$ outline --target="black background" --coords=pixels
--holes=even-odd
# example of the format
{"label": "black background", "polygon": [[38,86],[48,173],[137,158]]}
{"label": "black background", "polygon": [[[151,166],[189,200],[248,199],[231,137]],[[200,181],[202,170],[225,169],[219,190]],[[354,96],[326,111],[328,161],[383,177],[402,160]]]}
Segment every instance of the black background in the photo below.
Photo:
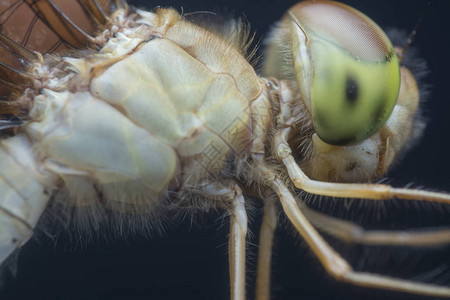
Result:
{"label": "black background", "polygon": [[[228,223],[217,215],[207,216],[200,226],[192,226],[186,221],[167,229],[165,236],[148,239],[133,239],[111,243],[95,242],[82,249],[75,243],[67,243],[64,239],[56,244],[48,240],[32,241],[25,247],[18,260],[18,271],[15,278],[4,277],[4,288],[0,293],[0,299],[228,299],[228,278],[227,245]],[[427,128],[420,142],[389,175],[392,184],[402,186],[408,183],[444,191],[450,191],[449,175],[450,165],[449,143],[450,131],[450,37],[449,6],[447,1],[433,1],[428,7],[425,0],[403,1],[345,1],[372,18],[383,28],[390,27],[412,30],[420,16],[425,15],[413,46],[420,49],[421,56],[427,60],[431,72],[425,81],[432,85],[432,93],[425,106],[425,116],[429,119]],[[324,274],[319,264],[302,243],[288,233],[290,229],[281,228],[277,233],[277,243],[274,266],[274,299],[285,299],[412,299],[407,295],[361,289],[335,283]],[[257,33],[257,39],[263,37],[270,27],[295,1],[280,0],[271,2],[249,1],[233,1],[213,2],[205,1],[167,1],[160,3],[149,1],[130,1],[136,5],[149,8],[157,5],[183,7],[185,11],[228,9],[235,12],[237,16],[244,15]],[[254,274],[256,247],[249,246],[250,255],[248,276],[250,284],[248,295],[253,296],[251,284]],[[252,218],[251,231],[256,236],[260,216],[256,213]],[[449,256],[442,256],[441,263],[450,268]],[[450,286],[450,278],[446,277],[445,283]],[[443,215],[433,211],[438,219]],[[404,214],[417,214],[408,210]]]}

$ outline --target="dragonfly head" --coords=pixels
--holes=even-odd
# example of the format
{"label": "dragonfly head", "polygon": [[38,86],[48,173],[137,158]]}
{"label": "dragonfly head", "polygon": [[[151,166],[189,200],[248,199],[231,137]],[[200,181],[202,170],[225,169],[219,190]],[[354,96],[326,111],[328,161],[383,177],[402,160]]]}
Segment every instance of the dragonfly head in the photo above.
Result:
{"label": "dragonfly head", "polygon": [[370,137],[384,125],[394,109],[399,94],[400,82],[400,72],[398,59],[393,46],[389,39],[377,24],[359,11],[343,4],[332,1],[303,1],[291,8],[273,32],[265,70],[267,74],[281,78],[288,77],[296,81],[300,92],[300,97],[311,114],[315,131],[322,141],[331,145],[349,145],[356,144]]}

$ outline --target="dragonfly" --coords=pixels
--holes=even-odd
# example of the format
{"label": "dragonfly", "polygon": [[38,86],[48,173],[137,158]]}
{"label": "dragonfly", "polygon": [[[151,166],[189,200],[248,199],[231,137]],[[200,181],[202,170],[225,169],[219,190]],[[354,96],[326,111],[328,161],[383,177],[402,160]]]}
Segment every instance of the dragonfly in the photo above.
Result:
{"label": "dragonfly", "polygon": [[[432,184],[434,183],[432,182],[431,182],[431,183],[426,186],[436,186]],[[404,180],[412,180],[409,176]],[[445,182],[442,186],[444,187],[442,188],[444,191],[445,187]],[[290,3],[293,4],[295,3]],[[433,173],[432,171],[431,173]],[[410,175],[409,173],[408,175]],[[172,4],[171,3],[171,5],[172,5]],[[286,6],[286,8],[287,8],[287,7]],[[253,23],[253,22],[252,21],[252,23]],[[400,171],[400,173],[401,173],[401,172]],[[394,174],[395,174],[395,173],[394,172]],[[445,177],[444,176],[444,178],[445,178]],[[442,180],[442,179],[441,178],[441,180]]]}

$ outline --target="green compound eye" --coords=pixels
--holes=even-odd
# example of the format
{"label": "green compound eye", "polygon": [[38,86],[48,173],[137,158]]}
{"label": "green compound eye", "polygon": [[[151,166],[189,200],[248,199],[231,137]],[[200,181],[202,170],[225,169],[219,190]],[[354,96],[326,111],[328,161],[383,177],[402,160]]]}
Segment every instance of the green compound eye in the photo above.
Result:
{"label": "green compound eye", "polygon": [[328,1],[306,1],[296,5],[289,12],[294,23],[291,28],[294,39],[293,44],[294,68],[302,96],[313,117],[315,131],[324,142],[334,145],[348,145],[363,141],[379,130],[385,123],[392,112],[397,100],[400,83],[399,63],[392,44],[383,31],[370,19],[356,10],[340,3]]}

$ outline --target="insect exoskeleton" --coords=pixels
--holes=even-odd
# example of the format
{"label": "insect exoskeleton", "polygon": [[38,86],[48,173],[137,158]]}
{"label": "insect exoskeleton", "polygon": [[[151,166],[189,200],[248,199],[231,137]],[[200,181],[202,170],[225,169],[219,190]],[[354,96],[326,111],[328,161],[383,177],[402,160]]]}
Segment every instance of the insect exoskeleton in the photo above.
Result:
{"label": "insect exoskeleton", "polygon": [[[146,207],[150,210],[169,193],[187,194],[203,194],[201,186],[222,173],[236,174],[236,162],[244,159],[251,144],[251,106],[268,100],[260,81],[253,69],[236,49],[207,31],[183,20],[179,14],[171,9],[159,9],[154,13],[138,11],[136,17],[136,26],[111,38],[99,53],[85,58],[63,58],[63,68],[70,70],[61,81],[62,85],[52,89],[44,88],[35,99],[30,114],[32,120],[27,126],[27,133],[37,145],[41,157],[46,157],[44,167],[59,175],[71,195],[82,203],[98,200],[98,190],[112,207],[118,203],[138,207],[135,212],[141,212]],[[231,62],[222,62],[221,57],[228,57]],[[213,44],[216,51],[205,51]]]}
{"label": "insect exoskeleton", "polygon": [[[332,1],[306,1],[292,7],[272,33],[262,78],[258,76],[246,57],[248,34],[237,22],[219,29],[189,20],[172,8],[158,8],[150,12],[131,8],[122,1],[110,1],[72,1],[83,15],[101,29],[95,35],[93,29],[83,29],[53,1],[17,1],[8,7],[24,6],[57,36],[50,51],[17,41],[14,32],[0,34],[4,51],[12,55],[2,64],[4,89],[15,91],[0,107],[5,135],[1,142],[0,162],[10,171],[2,174],[4,196],[0,216],[5,223],[0,254],[4,258],[27,240],[48,202],[50,213],[87,231],[118,221],[120,232],[145,231],[154,218],[164,217],[170,207],[221,208],[230,213],[230,233],[229,240],[231,299],[244,299],[247,220],[244,194],[256,194],[264,202],[264,216],[261,230],[256,295],[261,300],[270,298],[270,267],[273,236],[277,221],[277,198],[288,218],[330,275],[339,280],[357,285],[435,296],[450,296],[450,288],[355,271],[322,237],[314,226],[340,239],[363,244],[432,245],[450,243],[448,231],[413,233],[379,231],[375,234],[347,221],[342,221],[309,209],[294,187],[312,194],[345,198],[364,198],[380,201],[395,197],[450,204],[446,194],[369,184],[384,174],[421,125],[413,122],[418,107],[419,93],[414,77],[408,69],[400,66],[394,47],[380,28],[365,15],[349,7]],[[70,48],[90,47],[88,51],[53,51],[61,45]],[[53,52],[48,57],[27,48],[40,52]],[[25,181],[27,190],[20,192]]]}
{"label": "insect exoskeleton", "polygon": [[[168,205],[167,200],[175,198],[190,201],[195,198],[206,197],[202,206],[230,208],[234,205],[228,198],[240,189],[232,180],[238,177],[255,141],[262,147],[263,133],[270,127],[270,102],[264,80],[259,78],[242,53],[247,34],[238,30],[228,36],[219,36],[186,20],[173,9],[158,9],[153,12],[137,10],[129,13],[126,5],[119,6],[119,1],[113,3],[119,8],[110,16],[103,14],[96,2],[92,1],[92,6],[82,7],[92,14],[97,13],[104,19],[101,23],[104,29],[97,38],[82,36],[99,50],[82,52],[71,57],[55,54],[44,59],[8,37],[3,34],[4,41],[10,41],[16,56],[23,52],[29,55],[29,65],[24,77],[34,85],[21,85],[17,82],[11,82],[11,86],[24,92],[7,103],[19,106],[19,113],[4,111],[4,115],[12,115],[22,122],[19,127],[9,123],[14,129],[13,137],[3,140],[7,147],[19,140],[29,144],[17,159],[18,165],[31,159],[35,162],[38,175],[29,174],[47,190],[53,191],[40,199],[40,210],[26,212],[38,218],[52,193],[52,207],[68,221],[83,223],[77,227],[89,230],[104,219],[115,216],[121,223],[126,215],[132,224],[141,215],[150,215]],[[66,28],[55,30],[69,46],[80,46],[73,41],[73,30],[79,32],[53,2],[39,1],[28,5],[38,14],[42,14],[46,24],[52,28],[51,17],[59,17]],[[24,202],[39,201],[25,194]],[[36,222],[28,224],[27,218],[23,218],[28,228],[34,228]],[[11,68],[11,73],[22,75],[22,71]],[[8,255],[14,246],[3,254]],[[112,215],[102,212],[111,211]]]}

